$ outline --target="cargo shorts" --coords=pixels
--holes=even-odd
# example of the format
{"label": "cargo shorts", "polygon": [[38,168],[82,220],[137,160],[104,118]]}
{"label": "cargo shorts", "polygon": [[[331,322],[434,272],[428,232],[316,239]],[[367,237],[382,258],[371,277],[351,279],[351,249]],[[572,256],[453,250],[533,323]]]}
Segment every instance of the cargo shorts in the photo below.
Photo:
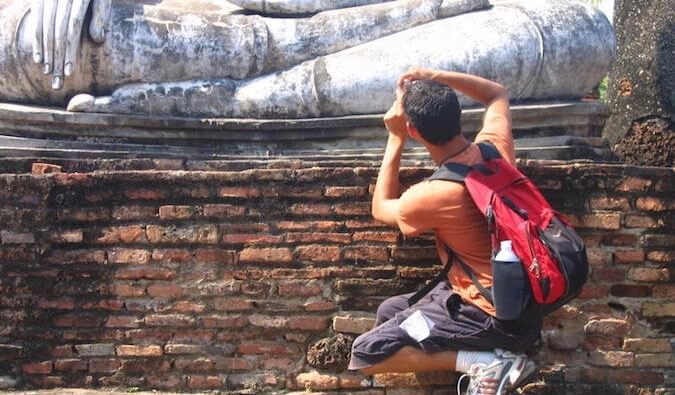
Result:
{"label": "cargo shorts", "polygon": [[[442,282],[412,307],[408,306],[408,299],[413,293],[395,296],[384,301],[378,308],[376,322],[374,328],[356,338],[352,346],[349,370],[358,370],[378,363],[386,359],[405,346],[412,346],[431,353],[450,350],[480,350],[489,351],[499,348],[515,352],[523,352],[532,347],[539,338],[541,329],[541,322],[529,323],[525,325],[498,320],[474,305],[464,302],[460,296],[451,290],[447,282]],[[400,325],[407,318],[418,310],[433,324],[426,339],[419,341],[412,338]]]}

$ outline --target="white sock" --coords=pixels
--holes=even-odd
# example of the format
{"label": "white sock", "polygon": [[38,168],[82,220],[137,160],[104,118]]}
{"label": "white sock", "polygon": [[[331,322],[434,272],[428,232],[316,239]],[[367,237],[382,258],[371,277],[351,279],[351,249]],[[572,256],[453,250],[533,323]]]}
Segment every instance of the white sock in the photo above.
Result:
{"label": "white sock", "polygon": [[496,353],[489,351],[463,351],[461,350],[457,352],[456,365],[456,371],[464,373],[467,373],[472,365],[476,363],[482,363],[488,365],[492,363],[496,357]]}

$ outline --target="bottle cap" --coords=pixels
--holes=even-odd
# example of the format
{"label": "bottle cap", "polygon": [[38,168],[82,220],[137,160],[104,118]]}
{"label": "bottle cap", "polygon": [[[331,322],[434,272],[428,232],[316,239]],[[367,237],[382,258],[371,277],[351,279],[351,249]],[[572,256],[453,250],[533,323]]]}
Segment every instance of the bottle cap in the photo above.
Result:
{"label": "bottle cap", "polygon": [[512,241],[510,240],[504,240],[502,241],[501,242],[501,250],[504,251],[512,251]]}

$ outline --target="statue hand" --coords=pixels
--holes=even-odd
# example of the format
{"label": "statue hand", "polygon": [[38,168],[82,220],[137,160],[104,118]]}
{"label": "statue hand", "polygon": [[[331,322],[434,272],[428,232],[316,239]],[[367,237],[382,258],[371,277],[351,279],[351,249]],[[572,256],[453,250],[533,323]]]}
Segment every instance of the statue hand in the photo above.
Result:
{"label": "statue hand", "polygon": [[33,0],[31,6],[31,16],[33,20],[33,59],[35,63],[44,63],[44,74],[52,74],[52,88],[58,91],[63,85],[64,76],[71,76],[75,70],[85,16],[90,3],[92,3],[92,18],[89,29],[90,36],[97,43],[103,42],[105,38],[105,27],[109,14],[111,0]]}

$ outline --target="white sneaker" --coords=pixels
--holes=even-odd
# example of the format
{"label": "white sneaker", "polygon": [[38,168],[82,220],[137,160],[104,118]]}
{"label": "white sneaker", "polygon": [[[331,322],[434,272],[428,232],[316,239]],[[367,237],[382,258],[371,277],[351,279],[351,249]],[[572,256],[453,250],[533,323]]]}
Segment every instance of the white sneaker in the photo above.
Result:
{"label": "white sneaker", "polygon": [[457,393],[461,395],[460,385],[465,377],[469,377],[470,381],[467,390],[466,395],[503,395],[508,391],[515,389],[526,379],[536,371],[536,364],[532,361],[522,354],[518,355],[500,350],[495,350],[497,356],[493,362],[489,365],[480,363],[472,365],[467,373],[461,376],[457,385]]}

